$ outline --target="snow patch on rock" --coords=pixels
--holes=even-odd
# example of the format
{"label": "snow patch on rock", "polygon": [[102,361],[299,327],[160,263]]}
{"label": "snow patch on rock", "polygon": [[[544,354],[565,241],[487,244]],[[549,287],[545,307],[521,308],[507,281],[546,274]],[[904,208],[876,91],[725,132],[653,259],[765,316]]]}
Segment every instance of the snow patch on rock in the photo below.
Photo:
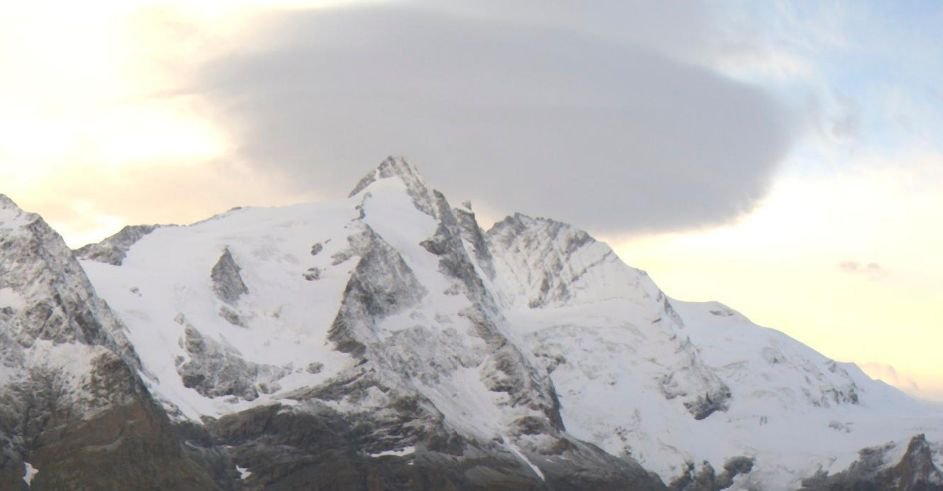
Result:
{"label": "snow patch on rock", "polygon": [[372,458],[378,458],[382,457],[389,456],[403,457],[415,453],[416,449],[414,446],[410,446],[402,448],[390,450],[374,453],[368,454]]}
{"label": "snow patch on rock", "polygon": [[7,287],[5,288],[0,288],[0,309],[8,308],[14,310],[22,309],[26,304],[25,300],[22,295],[12,288]]}
{"label": "snow patch on rock", "polygon": [[543,472],[535,465],[522,453],[520,449],[510,442],[506,436],[502,436],[502,440],[507,448],[519,459],[527,465],[542,481],[546,481],[546,478]]}
{"label": "snow patch on rock", "polygon": [[31,482],[39,472],[39,470],[32,466],[32,464],[28,462],[24,462],[24,468],[25,466],[24,474],[22,478],[26,485],[31,487]]}

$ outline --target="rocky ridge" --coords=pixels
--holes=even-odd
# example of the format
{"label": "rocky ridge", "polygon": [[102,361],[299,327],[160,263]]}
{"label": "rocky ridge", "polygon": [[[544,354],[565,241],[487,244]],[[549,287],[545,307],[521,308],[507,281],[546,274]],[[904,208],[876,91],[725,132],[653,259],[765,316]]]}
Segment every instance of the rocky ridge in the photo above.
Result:
{"label": "rocky ridge", "polygon": [[206,489],[215,486],[207,471],[187,456],[165,413],[154,403],[138,376],[141,366],[121,324],[97,295],[66,244],[38,215],[22,212],[10,199],[0,195],[0,386],[0,489],[86,489],[90,488],[183,489]]}

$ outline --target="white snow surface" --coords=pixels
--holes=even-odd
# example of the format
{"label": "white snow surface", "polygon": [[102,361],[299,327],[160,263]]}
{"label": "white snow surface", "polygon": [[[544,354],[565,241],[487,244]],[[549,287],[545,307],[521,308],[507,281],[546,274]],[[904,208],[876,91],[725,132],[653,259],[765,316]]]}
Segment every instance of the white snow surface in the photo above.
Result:
{"label": "white snow surface", "polygon": [[[128,335],[144,365],[144,378],[156,395],[175,406],[186,417],[197,420],[202,416],[218,416],[281,399],[279,395],[301,387],[316,386],[349,365],[349,357],[332,349],[326,338],[348,278],[350,264],[331,265],[331,256],[346,245],[346,225],[357,213],[349,203],[302,205],[285,208],[238,209],[188,227],[159,228],[132,246],[121,267],[87,260],[81,262],[94,285],[128,327]],[[252,402],[229,397],[208,398],[183,385],[176,363],[189,357],[181,342],[186,327],[176,320],[180,314],[205,337],[234,349],[246,361],[286,368],[287,375],[277,381],[282,389],[273,394],[262,394]],[[245,321],[246,327],[236,326],[219,315],[225,304],[214,295],[210,272],[225,248],[229,248],[249,289],[234,309]],[[312,266],[324,269],[318,281],[307,281],[302,274]],[[322,364],[320,373],[311,373],[305,368],[312,363]],[[315,243],[321,243],[324,249],[313,257],[310,251]]]}
{"label": "white snow surface", "polygon": [[[943,414],[866,375],[854,365],[835,362],[779,332],[757,326],[735,311],[716,303],[686,303],[667,298],[645,273],[623,264],[608,246],[567,225],[518,215],[514,228],[496,228],[487,238],[496,276],[489,278],[482,263],[474,264],[484,284],[499,302],[502,333],[536,365],[549,372],[559,398],[566,431],[617,456],[630,455],[667,482],[681,474],[686,462],[709,462],[719,472],[728,458],[744,456],[755,458],[754,472],[734,484],[745,488],[760,481],[766,489],[789,489],[818,470],[840,472],[856,459],[859,449],[893,442],[904,449],[912,436],[923,432],[936,450],[943,439]],[[404,180],[377,178],[348,200],[277,208],[238,209],[189,226],[159,228],[133,244],[121,266],[81,261],[96,289],[127,327],[127,335],[142,362],[142,375],[152,392],[178,417],[198,420],[204,416],[217,417],[263,404],[295,402],[287,396],[297,389],[321,385],[354,365],[353,357],[337,351],[327,337],[357,258],[349,254],[349,239],[368,227],[399,253],[426,291],[417,305],[384,318],[370,334],[383,350],[375,363],[411,384],[439,410],[453,427],[465,434],[500,440],[540,476],[541,472],[506,435],[510,424],[532,410],[507,404],[507,393],[490,391],[485,382],[491,361],[485,345],[463,313],[470,299],[454,293],[454,283],[440,271],[439,258],[419,244],[436,233],[437,219],[417,207]],[[204,336],[232,349],[243,360],[284,369],[274,386],[251,401],[230,396],[209,398],[184,385],[176,367],[188,358],[180,315]],[[230,307],[244,324],[234,325],[219,314],[226,305],[214,294],[210,272],[226,247],[239,267],[248,292]],[[730,390],[725,407],[698,421],[686,406],[706,394],[717,394]],[[326,403],[337,409],[351,411],[384,406],[388,396],[376,390],[354,407],[342,400]],[[319,278],[308,281],[303,273],[317,267]],[[0,292],[0,303],[16,301]],[[320,371],[306,370],[316,362]],[[323,249],[312,255],[315,243]]]}
{"label": "white snow surface", "polygon": [[505,445],[515,456],[526,464],[540,479],[544,481],[546,480],[545,476],[538,466],[534,464],[522,453],[520,449],[515,446],[506,436],[502,436],[502,440]]}
{"label": "white snow surface", "polygon": [[416,450],[414,446],[410,446],[399,449],[389,450],[370,454],[368,455],[373,458],[378,458],[386,456],[394,456],[401,457],[409,455],[414,454]]}
{"label": "white snow surface", "polygon": [[33,467],[31,463],[27,462],[24,462],[25,469],[24,474],[22,478],[25,483],[29,486],[31,486],[31,482],[35,476],[39,473],[39,470]]}

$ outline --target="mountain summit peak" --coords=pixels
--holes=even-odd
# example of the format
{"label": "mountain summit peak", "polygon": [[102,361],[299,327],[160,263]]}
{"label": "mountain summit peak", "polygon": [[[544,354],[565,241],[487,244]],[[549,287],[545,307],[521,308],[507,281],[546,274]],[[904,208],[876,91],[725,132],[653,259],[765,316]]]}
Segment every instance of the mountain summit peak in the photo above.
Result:
{"label": "mountain summit peak", "polygon": [[424,188],[426,187],[425,183],[415,166],[407,161],[403,156],[388,156],[375,168],[369,172],[361,179],[350,193],[349,197],[355,196],[375,182],[384,179],[396,177],[400,178],[409,188],[418,185]]}
{"label": "mountain summit peak", "polygon": [[406,191],[412,198],[417,208],[430,215],[436,216],[435,198],[433,192],[426,184],[416,167],[401,156],[387,156],[376,168],[365,175],[358,183],[350,193],[349,197],[355,196],[366,190],[379,181],[391,178],[397,178],[405,185]]}
{"label": "mountain summit peak", "polygon": [[38,214],[26,212],[21,208],[10,198],[4,194],[0,193],[0,232],[14,230],[33,223],[41,219]]}
{"label": "mountain summit peak", "polygon": [[6,195],[0,192],[0,211],[6,212],[7,214],[16,215],[21,215],[25,213],[13,200]]}

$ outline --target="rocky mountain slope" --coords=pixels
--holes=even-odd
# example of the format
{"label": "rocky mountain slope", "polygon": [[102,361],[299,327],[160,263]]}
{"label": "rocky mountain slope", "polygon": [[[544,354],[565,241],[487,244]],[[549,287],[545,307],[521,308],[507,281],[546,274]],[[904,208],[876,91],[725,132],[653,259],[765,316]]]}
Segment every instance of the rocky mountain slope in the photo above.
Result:
{"label": "rocky mountain slope", "polygon": [[0,489],[205,489],[214,485],[209,473],[185,454],[168,418],[147,392],[138,375],[143,368],[127,338],[125,328],[95,292],[77,261],[60,237],[37,215],[24,213],[6,197],[0,196],[0,389]]}
{"label": "rocky mountain slope", "polygon": [[[469,206],[454,207],[402,159],[390,158],[362,179],[345,200],[280,208],[236,209],[190,226],[136,226],[76,251],[79,263],[45,224],[4,201],[0,224],[0,321],[4,358],[3,405],[4,480],[37,489],[79,489],[93,481],[80,470],[68,481],[55,481],[58,465],[39,451],[52,443],[26,444],[36,430],[18,422],[36,413],[11,401],[51,366],[70,419],[55,428],[83,428],[104,413],[122,430],[106,443],[90,443],[99,430],[82,433],[56,455],[98,460],[69,467],[96,473],[125,442],[144,448],[133,469],[118,457],[111,465],[142,483],[175,478],[174,487],[201,489],[883,489],[943,489],[943,415],[864,375],[855,365],[836,363],[778,332],[757,326],[724,305],[683,303],[665,296],[645,273],[624,265],[609,247],[580,230],[552,220],[514,215],[483,231]],[[98,377],[104,365],[122,376]]]}

